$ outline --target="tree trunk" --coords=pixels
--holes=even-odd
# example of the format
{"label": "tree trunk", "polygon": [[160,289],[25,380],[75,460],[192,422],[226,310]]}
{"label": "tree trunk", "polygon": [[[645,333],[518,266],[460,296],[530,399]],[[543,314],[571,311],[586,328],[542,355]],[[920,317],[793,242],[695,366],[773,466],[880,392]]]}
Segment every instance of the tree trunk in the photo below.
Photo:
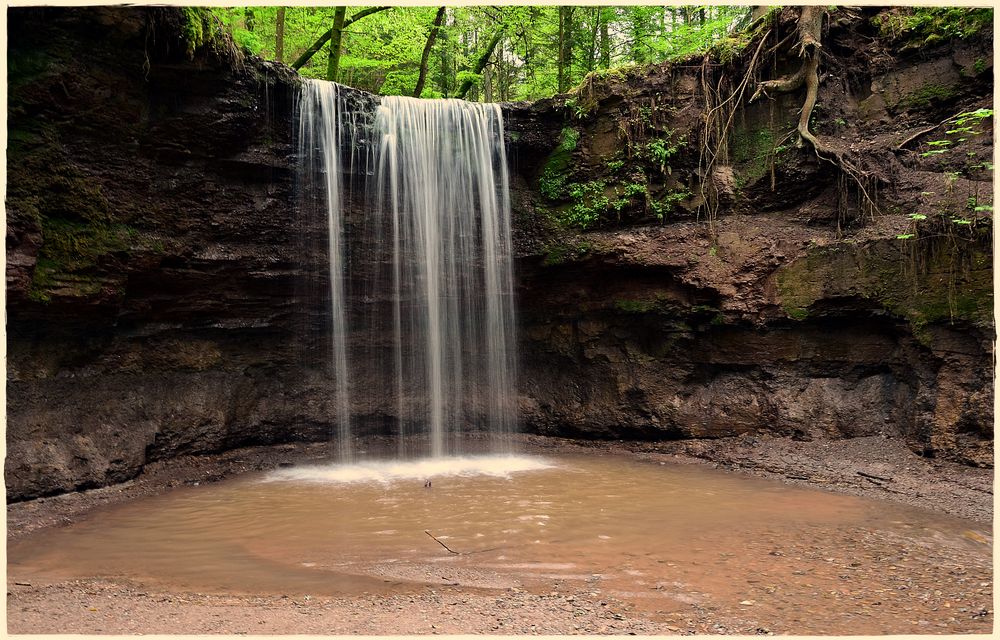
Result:
{"label": "tree trunk", "polygon": [[[330,40],[334,32],[334,28],[331,28],[317,39],[291,66],[296,69],[298,69],[305,65],[312,57],[316,53]],[[393,7],[373,7],[371,8],[362,10],[356,13],[349,19],[344,22],[341,31],[347,28],[358,20],[371,14],[390,9]]]}
{"label": "tree trunk", "polygon": [[569,89],[572,65],[572,19],[574,8],[566,6],[559,6],[559,33],[557,79],[558,90],[561,94]]}
{"label": "tree trunk", "polygon": [[276,16],[276,32],[275,55],[275,59],[279,62],[284,62],[284,39],[285,17],[286,7],[279,7]]}
{"label": "tree trunk", "polygon": [[449,54],[451,38],[447,30],[442,34],[443,46],[439,46],[440,57],[439,61],[440,65],[440,75],[439,88],[443,96],[448,96],[451,85],[451,68],[449,62]]}
{"label": "tree trunk", "polygon": [[346,7],[340,6],[335,9],[333,26],[331,32],[329,55],[327,68],[326,79],[335,83],[337,79],[341,54],[341,47],[346,11]]}
{"label": "tree trunk", "polygon": [[610,42],[608,24],[608,13],[611,9],[602,8],[600,14],[601,21],[600,36],[600,66],[605,69],[610,68]]}
{"label": "tree trunk", "polygon": [[601,7],[595,7],[592,13],[591,38],[591,42],[587,50],[586,69],[588,73],[594,70],[597,61],[598,37],[600,25],[600,19]]}
{"label": "tree trunk", "polygon": [[[478,59],[473,69],[474,74],[481,74],[494,50],[502,38],[504,33],[503,27],[501,25],[483,52]],[[474,83],[473,79],[470,78],[465,80],[459,88],[455,95],[456,98],[464,98]]]}
{"label": "tree trunk", "polygon": [[565,62],[563,57],[564,53],[565,27],[565,7],[560,6],[558,9],[558,32],[557,55],[557,92],[564,92],[565,82],[564,78],[565,72]]}
{"label": "tree trunk", "polygon": [[426,79],[429,57],[439,30],[444,18],[446,11],[446,7],[440,7],[437,12],[431,29],[424,47],[421,59],[418,79],[414,91],[413,96],[419,98],[422,93]]}

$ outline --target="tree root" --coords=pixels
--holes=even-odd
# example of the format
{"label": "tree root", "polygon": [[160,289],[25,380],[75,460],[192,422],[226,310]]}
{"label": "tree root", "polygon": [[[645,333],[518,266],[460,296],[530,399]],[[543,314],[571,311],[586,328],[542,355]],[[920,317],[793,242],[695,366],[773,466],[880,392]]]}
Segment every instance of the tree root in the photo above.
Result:
{"label": "tree root", "polygon": [[[708,219],[711,237],[715,238],[715,223],[717,203],[713,209],[705,189],[705,180],[709,179],[720,155],[725,147],[727,135],[731,130],[736,113],[735,107],[730,107],[723,127],[717,120],[718,114],[730,104],[739,105],[756,71],[762,49],[771,31],[767,30],[763,35],[749,63],[747,71],[738,86],[726,100],[718,102],[718,95],[721,89],[721,79],[714,93],[717,104],[712,106],[713,92],[707,81],[707,58],[703,64],[701,77],[706,103],[706,109],[703,118],[704,125],[703,144],[699,151],[699,168],[703,179],[700,186],[700,194],[708,211]],[[718,128],[718,141],[713,150],[710,143],[713,128]]]}
{"label": "tree root", "polygon": [[805,85],[806,93],[796,130],[799,137],[799,146],[806,142],[810,145],[819,159],[833,164],[856,184],[862,194],[864,201],[874,212],[878,212],[877,205],[865,186],[865,181],[871,179],[871,175],[864,171],[847,158],[846,154],[823,143],[809,130],[809,122],[817,100],[819,84],[818,66],[822,47],[821,38],[823,6],[809,5],[801,7],[797,28],[799,56],[803,58],[803,63],[793,75],[783,78],[760,82],[751,102],[763,93],[766,97],[769,91],[775,93],[788,93],[798,89]]}

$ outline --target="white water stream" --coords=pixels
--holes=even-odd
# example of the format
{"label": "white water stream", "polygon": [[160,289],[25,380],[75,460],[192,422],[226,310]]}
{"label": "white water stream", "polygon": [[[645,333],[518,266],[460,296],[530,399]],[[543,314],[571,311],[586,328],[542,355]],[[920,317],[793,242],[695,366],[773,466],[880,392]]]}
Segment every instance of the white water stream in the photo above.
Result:
{"label": "white water stream", "polygon": [[[427,433],[431,457],[458,453],[458,431],[485,430],[494,436],[493,452],[508,453],[516,419],[513,286],[512,282],[509,183],[500,106],[452,100],[426,100],[384,96],[373,114],[361,114],[349,107],[338,84],[309,80],[303,89],[300,108],[300,153],[307,178],[322,179],[328,229],[332,372],[341,460],[350,462],[351,417],[365,396],[394,397],[401,444],[413,433]],[[352,348],[351,339],[362,345],[381,345],[386,331],[392,331],[392,358]],[[352,385],[356,365],[378,368],[375,385]],[[348,212],[345,202],[359,208],[364,218],[348,226]],[[352,286],[364,292],[361,305],[352,304],[349,294]],[[347,236],[349,227],[364,235],[360,244]]]}

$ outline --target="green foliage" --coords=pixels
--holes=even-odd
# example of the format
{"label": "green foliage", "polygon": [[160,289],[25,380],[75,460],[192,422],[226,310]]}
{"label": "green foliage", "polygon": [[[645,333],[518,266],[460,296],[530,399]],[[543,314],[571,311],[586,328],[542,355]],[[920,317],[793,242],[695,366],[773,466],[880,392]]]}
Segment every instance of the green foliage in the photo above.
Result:
{"label": "green foliage", "polygon": [[567,177],[564,174],[552,172],[547,168],[539,178],[538,186],[540,195],[550,200],[558,200],[563,198],[566,190]]}
{"label": "green foliage", "polygon": [[[944,132],[949,136],[961,136],[954,140],[950,139],[941,139],[928,141],[926,145],[932,148],[919,154],[923,158],[949,153],[952,145],[966,141],[968,137],[981,135],[983,128],[988,126],[986,120],[993,117],[993,109],[980,108],[974,111],[963,112],[951,118],[947,121],[951,127]],[[984,169],[992,170],[992,164],[987,162],[970,164],[967,168],[971,170]],[[976,152],[968,152],[967,157],[975,157]],[[957,174],[950,181],[954,182]]]}
{"label": "green foliage", "polygon": [[[424,96],[453,96],[464,79],[475,82],[466,99],[489,101],[527,100],[546,97],[593,79],[623,79],[638,65],[685,58],[713,50],[725,60],[738,56],[752,36],[737,29],[749,14],[749,7],[708,5],[696,6],[569,6],[562,8],[563,30],[558,6],[505,6],[449,6],[431,51]],[[381,94],[412,94],[419,72],[421,55],[437,11],[435,6],[398,6],[363,17],[344,31],[338,82]],[[275,60],[278,6],[213,7],[216,24],[230,32],[237,44],[255,54]],[[291,63],[333,25],[334,6],[289,6],[284,8],[284,63]],[[210,35],[199,9],[185,8],[189,17],[185,38],[193,52]],[[305,77],[325,77],[330,44],[324,45],[300,71]],[[498,28],[504,32],[481,75],[471,69]],[[593,106],[579,99],[566,105],[575,118],[585,117]],[[559,55],[562,43],[570,55],[560,74]],[[347,7],[347,19],[365,7]]]}
{"label": "green foliage", "polygon": [[611,160],[606,163],[606,167],[609,172],[617,172],[622,169],[625,164],[623,160]]}
{"label": "green foliage", "polygon": [[603,179],[581,183],[574,183],[568,186],[569,195],[574,203],[569,209],[562,213],[560,220],[563,225],[579,228],[585,230],[593,226],[608,210],[611,204],[606,192],[606,183]]}
{"label": "green foliage", "polygon": [[953,7],[920,7],[906,8],[901,7],[879,14],[874,20],[883,36],[902,39],[911,44],[921,44],[930,45],[942,40],[956,38],[966,38],[975,34],[993,22],[993,10],[982,8],[976,9]]}
{"label": "green foliage", "polygon": [[571,97],[565,101],[564,106],[571,114],[576,119],[584,119],[589,115],[593,105],[583,104],[576,98]]}
{"label": "green foliage", "polygon": [[964,112],[954,117],[951,121],[957,126],[964,126],[970,122],[979,123],[988,118],[993,117],[994,113],[993,109],[984,108],[980,108],[970,112]]}
{"label": "green foliage", "polygon": [[681,60],[695,56],[703,55],[711,50],[715,51],[724,62],[732,60],[750,41],[749,34],[734,31],[734,27],[750,13],[747,6],[731,6],[729,7],[716,7],[717,11],[713,17],[700,18],[706,7],[687,7],[679,8],[682,12],[686,11],[690,17],[693,12],[699,18],[681,23],[669,32],[669,37],[656,38],[652,39],[649,46],[659,56],[668,60]]}
{"label": "green foliage", "polygon": [[622,194],[625,197],[629,197],[641,194],[645,194],[647,189],[646,185],[641,183],[630,183],[625,185]]}
{"label": "green foliage", "polygon": [[686,138],[682,136],[675,141],[673,131],[666,131],[663,137],[654,138],[647,143],[645,149],[646,156],[655,164],[660,167],[661,172],[667,173],[669,159],[678,153],[686,142]]}
{"label": "green foliage", "polygon": [[579,131],[571,127],[564,127],[561,132],[559,140],[556,147],[546,161],[539,179],[539,192],[546,198],[550,200],[557,200],[564,199],[567,195],[566,191],[567,179],[566,173],[570,167],[570,162],[573,151],[575,151],[580,135]]}
{"label": "green foliage", "polygon": [[182,29],[182,36],[184,41],[186,54],[189,58],[193,58],[195,51],[213,42],[217,35],[220,21],[210,9],[195,7],[181,7],[185,19]]}
{"label": "green foliage", "polygon": [[691,197],[692,194],[686,190],[668,191],[662,198],[650,202],[650,208],[659,221],[665,220],[668,215],[675,210],[679,203]]}

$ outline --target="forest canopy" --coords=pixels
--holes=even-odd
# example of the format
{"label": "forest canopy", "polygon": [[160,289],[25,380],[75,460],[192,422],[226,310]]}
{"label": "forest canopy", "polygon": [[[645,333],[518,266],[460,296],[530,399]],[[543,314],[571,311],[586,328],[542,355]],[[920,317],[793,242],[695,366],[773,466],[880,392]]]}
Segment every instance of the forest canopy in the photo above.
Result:
{"label": "forest canopy", "polygon": [[350,86],[385,95],[417,95],[421,97],[459,97],[490,102],[535,99],[567,91],[592,72],[682,58],[699,53],[732,38],[732,47],[741,44],[729,34],[750,20],[751,7],[709,6],[605,6],[291,7],[266,6],[211,9],[240,45],[260,56],[295,66],[304,76],[334,80]]}
{"label": "forest canopy", "polygon": [[[428,98],[455,97],[488,102],[538,99],[569,91],[591,74],[637,65],[684,59],[711,51],[724,61],[737,55],[753,38],[748,27],[771,8],[764,6],[547,6],[339,6],[274,6],[185,9],[192,23],[210,21],[230,33],[235,43],[251,53],[291,65],[306,77],[323,78],[382,95],[409,95]],[[876,26],[882,35],[909,40],[916,48],[936,39],[968,36],[992,21],[992,10],[945,7],[898,7],[882,15]]]}

